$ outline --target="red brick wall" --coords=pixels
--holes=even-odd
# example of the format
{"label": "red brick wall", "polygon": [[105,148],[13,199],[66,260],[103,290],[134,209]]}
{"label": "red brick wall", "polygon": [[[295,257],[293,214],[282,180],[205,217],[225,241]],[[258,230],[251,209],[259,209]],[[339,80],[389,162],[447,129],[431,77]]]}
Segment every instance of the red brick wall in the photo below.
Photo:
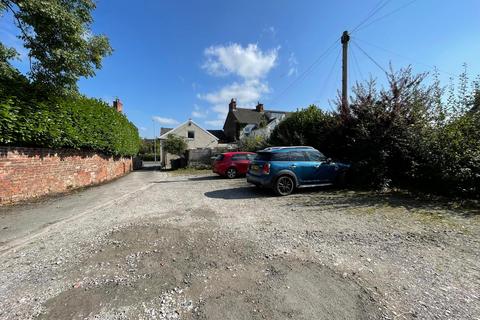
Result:
{"label": "red brick wall", "polygon": [[90,152],[67,149],[56,149],[12,147],[0,147],[0,204],[12,203],[35,198],[49,194],[61,193],[72,189],[101,183],[124,175],[132,170],[132,161],[130,157],[126,158],[106,156],[101,154]]}

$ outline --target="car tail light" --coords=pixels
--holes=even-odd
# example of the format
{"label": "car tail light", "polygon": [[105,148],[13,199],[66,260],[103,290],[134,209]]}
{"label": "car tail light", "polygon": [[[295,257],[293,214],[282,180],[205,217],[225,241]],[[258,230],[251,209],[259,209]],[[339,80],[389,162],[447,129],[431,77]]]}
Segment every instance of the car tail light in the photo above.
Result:
{"label": "car tail light", "polygon": [[268,175],[270,172],[270,165],[269,163],[265,163],[262,168],[262,170],[263,174],[264,174]]}

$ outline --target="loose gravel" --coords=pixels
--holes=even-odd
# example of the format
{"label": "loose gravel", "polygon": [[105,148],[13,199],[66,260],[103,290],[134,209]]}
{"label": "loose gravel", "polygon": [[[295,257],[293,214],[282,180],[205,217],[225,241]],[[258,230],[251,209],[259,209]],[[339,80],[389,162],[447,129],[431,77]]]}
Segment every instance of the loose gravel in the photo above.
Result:
{"label": "loose gravel", "polygon": [[420,201],[400,196],[321,189],[304,191],[280,199],[269,192],[249,186],[244,179],[228,180],[209,175],[195,176],[171,176],[165,173],[153,171],[145,175],[145,182],[118,200],[53,224],[0,247],[0,319],[480,319],[480,216],[477,212],[450,208],[434,202]]}

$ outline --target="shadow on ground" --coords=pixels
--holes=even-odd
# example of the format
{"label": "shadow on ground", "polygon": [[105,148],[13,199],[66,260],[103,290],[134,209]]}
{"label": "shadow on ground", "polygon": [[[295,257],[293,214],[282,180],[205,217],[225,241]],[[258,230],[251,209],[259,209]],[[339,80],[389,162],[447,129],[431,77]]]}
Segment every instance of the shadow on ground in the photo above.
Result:
{"label": "shadow on ground", "polygon": [[216,190],[203,193],[207,197],[217,199],[244,199],[263,198],[274,197],[273,191],[266,189],[262,189],[251,186],[241,187]]}

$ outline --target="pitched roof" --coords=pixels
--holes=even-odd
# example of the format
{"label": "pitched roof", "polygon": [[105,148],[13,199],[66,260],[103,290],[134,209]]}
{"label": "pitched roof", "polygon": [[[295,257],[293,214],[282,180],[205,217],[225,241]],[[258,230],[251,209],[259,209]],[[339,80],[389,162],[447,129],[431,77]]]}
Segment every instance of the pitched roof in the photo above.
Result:
{"label": "pitched roof", "polygon": [[172,131],[172,132],[185,125],[190,122],[192,124],[196,126],[203,131],[212,137],[216,140],[218,140],[218,138],[214,135],[208,131],[203,128],[192,120],[190,119],[182,123],[173,129],[170,130],[160,135],[159,139],[166,139],[168,135],[168,133]]}
{"label": "pitched roof", "polygon": [[275,113],[282,114],[288,114],[288,112],[282,111],[265,110],[264,112],[259,112],[254,109],[236,108],[238,109],[233,110],[232,113],[240,124],[260,124],[260,123],[266,116],[267,120],[271,120],[271,114]]}
{"label": "pitched roof", "polygon": [[226,141],[227,139],[227,138],[223,130],[206,130],[210,133],[215,136],[221,141]]}
{"label": "pitched roof", "polygon": [[164,128],[162,127],[160,131],[160,136],[174,129],[172,128]]}

